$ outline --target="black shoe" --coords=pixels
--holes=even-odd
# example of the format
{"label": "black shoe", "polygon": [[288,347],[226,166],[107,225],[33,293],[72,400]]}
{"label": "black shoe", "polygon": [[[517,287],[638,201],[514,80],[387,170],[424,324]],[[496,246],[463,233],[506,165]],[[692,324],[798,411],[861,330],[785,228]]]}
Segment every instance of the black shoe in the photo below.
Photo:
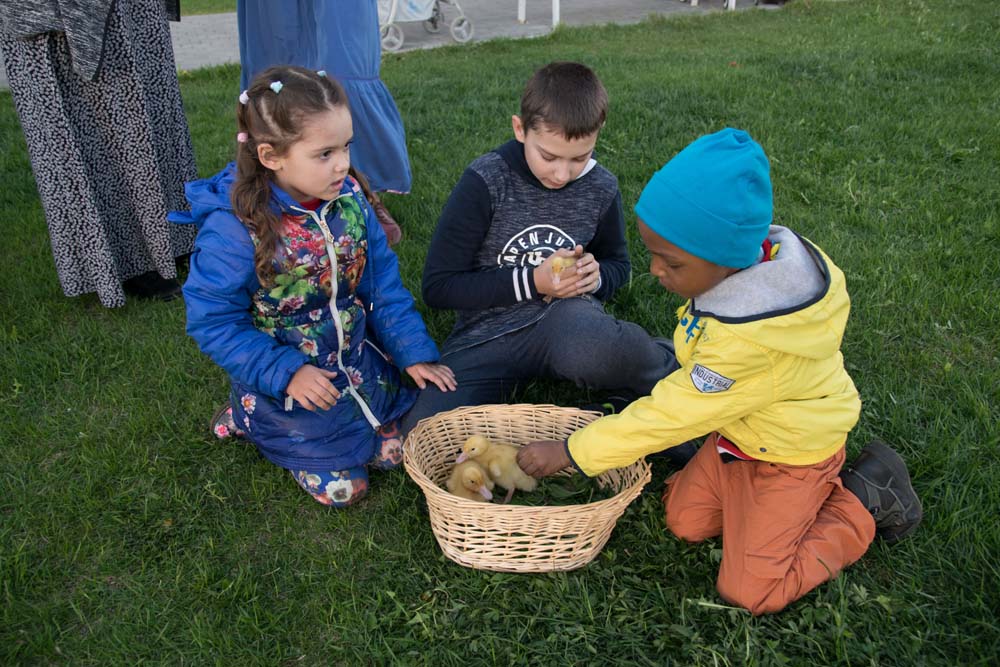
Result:
{"label": "black shoe", "polygon": [[164,279],[157,271],[150,271],[129,279],[123,282],[123,288],[126,294],[143,299],[155,299],[165,301],[173,300],[181,295],[181,284],[175,279]]}
{"label": "black shoe", "polygon": [[858,497],[875,519],[877,535],[890,544],[899,541],[914,531],[922,519],[922,505],[912,486],[905,462],[890,446],[876,440],[864,447],[857,459],[840,473],[844,486]]}

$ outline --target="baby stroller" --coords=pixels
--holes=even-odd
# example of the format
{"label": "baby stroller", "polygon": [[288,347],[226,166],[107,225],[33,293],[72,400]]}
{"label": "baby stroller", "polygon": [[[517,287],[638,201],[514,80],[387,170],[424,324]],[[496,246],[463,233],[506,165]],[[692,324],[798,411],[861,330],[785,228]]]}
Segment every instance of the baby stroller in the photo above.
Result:
{"label": "baby stroller", "polygon": [[381,45],[384,50],[392,52],[398,51],[403,45],[404,33],[396,23],[422,21],[425,29],[430,33],[438,33],[445,20],[442,5],[452,5],[459,14],[450,22],[450,32],[453,39],[460,43],[468,42],[474,34],[473,24],[464,14],[457,0],[378,0]]}

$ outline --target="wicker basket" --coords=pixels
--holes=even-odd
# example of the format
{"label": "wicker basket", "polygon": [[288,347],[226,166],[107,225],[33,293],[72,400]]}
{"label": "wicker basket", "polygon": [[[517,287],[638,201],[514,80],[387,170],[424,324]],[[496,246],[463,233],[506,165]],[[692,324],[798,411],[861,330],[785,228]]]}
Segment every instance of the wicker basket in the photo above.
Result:
{"label": "wicker basket", "polygon": [[598,417],[599,413],[547,405],[490,405],[459,408],[421,421],[408,435],[404,456],[407,473],[422,489],[427,499],[432,530],[445,555],[459,564],[479,569],[507,572],[538,572],[576,569],[590,562],[597,555],[609,538],[616,521],[650,478],[650,466],[644,461],[604,473],[597,478],[602,487],[609,486],[617,492],[612,498],[581,505],[537,507],[474,502],[452,495],[442,488],[466,439],[473,434],[521,445],[536,440],[563,439]]}

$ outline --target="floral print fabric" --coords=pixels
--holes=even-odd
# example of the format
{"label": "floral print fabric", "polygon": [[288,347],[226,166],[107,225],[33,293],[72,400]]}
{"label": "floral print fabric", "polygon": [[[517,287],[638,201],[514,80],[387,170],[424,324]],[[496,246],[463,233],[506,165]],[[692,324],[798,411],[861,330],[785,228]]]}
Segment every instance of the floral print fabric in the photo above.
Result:
{"label": "floral print fabric", "polygon": [[342,396],[330,410],[308,411],[294,403],[289,411],[283,398],[272,397],[236,381],[230,397],[233,426],[246,434],[272,461],[289,469],[313,468],[305,459],[317,457],[316,468],[348,470],[366,464],[378,450],[373,432],[380,424],[399,418],[412,404],[415,392],[401,386],[398,371],[368,337],[366,304],[372,295],[363,296],[362,275],[375,270],[371,263],[365,213],[360,206],[360,189],[352,182],[355,191],[342,194],[338,199],[321,204],[316,211],[285,209],[275,260],[276,275],[272,284],[258,288],[251,300],[253,326],[285,346],[292,346],[307,356],[313,365],[337,373],[331,380]]}
{"label": "floral print fabric", "polygon": [[[300,487],[321,504],[339,508],[350,506],[367,495],[369,479],[366,467],[361,466],[339,471],[321,471],[289,470]],[[398,467],[402,461],[402,445],[398,421],[380,428],[377,432],[379,444],[369,466],[381,470],[387,470]]]}
{"label": "floral print fabric", "polygon": [[287,212],[283,215],[280,245],[275,258],[278,265],[273,286],[260,288],[253,298],[254,326],[317,360],[322,356],[326,363],[335,365],[339,341],[330,309],[330,300],[335,287],[337,297],[335,303],[339,315],[344,347],[350,349],[356,328],[364,322],[364,305],[356,295],[361,275],[365,268],[368,241],[362,212],[350,194],[325,205],[320,215],[331,207],[337,214],[328,220],[336,257],[336,277],[327,248],[323,230],[313,217],[305,213],[294,215]]}
{"label": "floral print fabric", "polygon": [[[232,189],[237,175],[234,163],[215,175],[186,185],[191,212],[172,214],[171,221],[197,224],[199,231],[184,292],[188,332],[204,353],[225,370],[231,382],[232,427],[244,432],[266,460],[286,470],[339,471],[366,465],[377,451],[377,428],[405,416],[415,400],[416,390],[400,384],[400,369],[420,362],[437,362],[440,356],[400,275],[398,261],[357,183],[348,177],[334,202],[298,202],[272,183],[272,209],[279,217],[283,239],[274,241],[276,280],[262,287],[255,270],[253,235],[232,209]],[[325,370],[341,396],[329,410],[308,411],[288,396],[287,385],[305,362]]]}
{"label": "floral print fabric", "polygon": [[347,507],[355,503],[367,495],[368,483],[368,476],[365,467],[356,467],[340,471],[314,472],[302,470],[290,471],[293,477],[299,485],[303,489],[319,503],[337,508]]}

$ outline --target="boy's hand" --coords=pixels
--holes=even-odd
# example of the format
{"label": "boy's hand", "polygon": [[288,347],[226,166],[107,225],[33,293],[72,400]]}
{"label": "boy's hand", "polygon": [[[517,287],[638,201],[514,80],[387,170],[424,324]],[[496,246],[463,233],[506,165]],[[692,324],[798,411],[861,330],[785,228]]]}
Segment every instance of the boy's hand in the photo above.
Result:
{"label": "boy's hand", "polygon": [[541,478],[555,473],[573,464],[568,456],[565,443],[561,441],[536,441],[522,447],[517,454],[517,464],[527,474],[535,478]]}
{"label": "boy's hand", "polygon": [[[600,283],[600,267],[599,263],[591,253],[585,253],[581,255],[576,264],[577,272],[577,292],[572,296],[576,296],[594,292]],[[582,250],[582,247],[578,246]]]}
{"label": "boy's hand", "polygon": [[[580,294],[577,290],[580,277],[578,265],[583,254],[583,246],[577,245],[573,251],[563,249],[552,254],[540,265],[534,269],[533,274],[536,290],[541,294],[550,298],[568,298]],[[559,264],[563,262],[565,258],[575,259],[577,263],[558,270]]]}
{"label": "boy's hand", "polygon": [[420,389],[425,389],[428,381],[433,383],[442,391],[454,391],[457,385],[453,371],[449,367],[436,363],[427,363],[423,362],[406,367],[406,371],[414,381]]}
{"label": "boy's hand", "polygon": [[291,397],[307,410],[314,411],[318,408],[326,410],[334,406],[341,395],[330,380],[337,376],[337,372],[325,370],[306,363],[295,372],[286,389],[286,394]]}

